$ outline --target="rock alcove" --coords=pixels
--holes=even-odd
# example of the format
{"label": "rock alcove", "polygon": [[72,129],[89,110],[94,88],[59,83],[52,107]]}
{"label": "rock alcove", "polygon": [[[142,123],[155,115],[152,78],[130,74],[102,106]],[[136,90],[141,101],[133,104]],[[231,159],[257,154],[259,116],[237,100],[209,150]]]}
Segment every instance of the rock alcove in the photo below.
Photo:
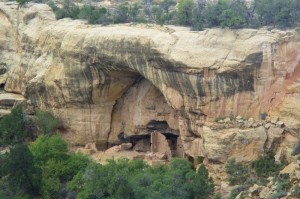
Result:
{"label": "rock alcove", "polygon": [[183,150],[179,135],[178,122],[178,114],[166,101],[162,93],[152,84],[147,79],[141,78],[131,86],[116,103],[112,112],[112,117],[111,130],[109,134],[109,141],[108,146],[111,146],[122,143],[132,143],[132,150],[140,152],[164,153],[171,157],[182,156]]}

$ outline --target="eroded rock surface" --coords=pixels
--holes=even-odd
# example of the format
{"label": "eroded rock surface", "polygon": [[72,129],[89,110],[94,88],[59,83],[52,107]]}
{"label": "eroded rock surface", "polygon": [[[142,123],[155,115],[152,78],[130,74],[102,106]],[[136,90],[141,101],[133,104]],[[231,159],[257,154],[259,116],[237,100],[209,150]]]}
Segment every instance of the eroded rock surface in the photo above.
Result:
{"label": "eroded rock surface", "polygon": [[[68,19],[56,20],[50,8],[42,4],[28,4],[20,8],[14,3],[0,3],[0,66],[1,70],[0,79],[5,91],[23,95],[33,106],[54,111],[62,120],[68,132],[67,137],[70,143],[83,146],[88,143],[95,143],[98,149],[125,142],[133,142],[133,149],[148,150],[149,136],[155,131],[178,137],[177,141],[173,138],[173,146],[181,147],[181,154],[211,163],[210,170],[218,172],[230,156],[242,161],[251,161],[259,155],[270,150],[274,151],[278,159],[287,155],[300,139],[300,108],[299,104],[300,94],[300,42],[299,35],[294,31],[264,30],[235,30],[211,29],[198,32],[192,32],[185,28],[173,27],[163,27],[152,25],[129,25],[92,26],[83,21],[73,21]],[[265,116],[278,118],[276,123],[260,121]],[[217,118],[224,118],[216,125],[213,121]],[[231,118],[235,118],[235,122],[231,122]]]}

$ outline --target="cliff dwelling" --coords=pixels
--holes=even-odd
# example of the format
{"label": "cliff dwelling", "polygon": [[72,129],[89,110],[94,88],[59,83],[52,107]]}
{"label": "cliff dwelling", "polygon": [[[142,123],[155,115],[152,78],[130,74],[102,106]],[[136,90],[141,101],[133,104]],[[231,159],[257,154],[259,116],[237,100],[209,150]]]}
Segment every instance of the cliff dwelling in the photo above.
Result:
{"label": "cliff dwelling", "polygon": [[112,118],[112,127],[109,139],[109,146],[111,146],[122,143],[132,143],[132,148],[131,150],[144,153],[158,153],[165,154],[169,157],[183,157],[183,148],[179,136],[178,121],[177,123],[178,113],[173,108],[168,105],[162,93],[147,80],[143,78],[141,78],[133,84],[123,95],[117,102],[113,109]]}
{"label": "cliff dwelling", "polygon": [[132,143],[132,150],[134,151],[148,153],[159,153],[167,155],[168,158],[173,157],[183,157],[183,152],[184,154],[183,148],[178,132],[173,130],[169,128],[167,122],[163,121],[157,121],[151,120],[147,126],[147,130],[148,134],[140,135],[134,135],[127,137],[125,137],[124,133],[120,133],[118,137],[121,143]]}

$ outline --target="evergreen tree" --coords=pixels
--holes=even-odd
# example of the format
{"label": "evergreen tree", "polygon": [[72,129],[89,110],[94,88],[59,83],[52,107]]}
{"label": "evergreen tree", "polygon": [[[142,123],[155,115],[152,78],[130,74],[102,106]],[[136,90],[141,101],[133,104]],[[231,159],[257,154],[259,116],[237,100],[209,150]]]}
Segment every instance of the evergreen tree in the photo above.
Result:
{"label": "evergreen tree", "polygon": [[180,0],[179,3],[177,11],[177,15],[178,21],[180,25],[189,26],[191,26],[193,22],[193,11],[196,6],[195,2],[192,0]]}
{"label": "evergreen tree", "polygon": [[195,177],[194,176],[193,187],[194,198],[197,199],[205,199],[214,192],[214,184],[212,180],[209,176],[208,170],[207,170],[203,164],[202,163],[198,170]]}
{"label": "evergreen tree", "polygon": [[23,106],[19,105],[12,109],[11,114],[4,116],[0,121],[0,142],[5,145],[20,143],[24,142],[26,137],[28,136],[28,133],[26,129],[26,115],[23,110]]}
{"label": "evergreen tree", "polygon": [[2,177],[7,177],[11,190],[14,190],[15,192],[30,194],[31,196],[35,196],[39,195],[41,176],[40,170],[35,167],[33,157],[27,145],[23,144],[16,144],[10,151],[7,155],[1,168]]}
{"label": "evergreen tree", "polygon": [[255,0],[254,3],[258,17],[259,22],[263,25],[272,25],[274,26],[278,25],[282,27],[288,27],[294,24],[295,16],[297,12],[297,4],[296,0],[287,0],[283,1],[279,0]]}

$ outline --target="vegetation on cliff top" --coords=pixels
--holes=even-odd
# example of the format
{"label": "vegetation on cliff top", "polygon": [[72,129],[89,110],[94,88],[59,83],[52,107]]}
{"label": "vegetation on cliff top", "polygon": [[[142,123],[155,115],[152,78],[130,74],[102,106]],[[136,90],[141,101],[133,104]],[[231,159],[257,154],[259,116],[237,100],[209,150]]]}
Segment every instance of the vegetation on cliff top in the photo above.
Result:
{"label": "vegetation on cliff top", "polygon": [[[167,24],[188,26],[195,30],[201,30],[205,28],[217,27],[240,28],[258,28],[262,26],[268,26],[280,28],[292,27],[300,22],[300,0],[253,0],[252,4],[248,4],[243,0],[218,0],[215,4],[205,0],[163,0],[159,1],[147,0],[131,2],[129,1],[115,1],[112,6],[100,7],[95,4],[90,3],[86,5],[79,6],[70,0],[64,0],[62,4],[58,6],[51,0],[35,0],[33,2],[41,2],[48,3],[53,9],[58,19],[64,18],[85,19],[92,24],[106,24],[127,23],[131,22],[138,23],[144,23]],[[17,0],[21,3],[27,2],[30,0]]]}

